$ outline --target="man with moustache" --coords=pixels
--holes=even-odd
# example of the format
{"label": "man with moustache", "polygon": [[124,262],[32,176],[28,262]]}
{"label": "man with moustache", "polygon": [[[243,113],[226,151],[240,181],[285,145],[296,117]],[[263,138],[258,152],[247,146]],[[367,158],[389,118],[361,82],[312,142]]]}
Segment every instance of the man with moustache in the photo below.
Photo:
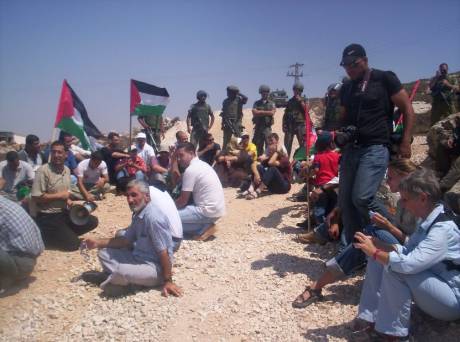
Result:
{"label": "man with moustache", "polygon": [[140,180],[133,180],[127,184],[126,198],[133,215],[131,224],[123,235],[108,239],[95,239],[89,238],[84,241],[88,249],[99,248],[98,256],[103,269],[103,273],[89,277],[82,276],[84,280],[96,283],[103,289],[105,296],[119,296],[128,292],[134,286],[150,287],[163,285],[162,294],[166,296],[170,295],[179,296],[183,293],[180,288],[174,284],[172,276],[173,250],[173,241],[170,229],[168,216],[151,202],[148,184]]}

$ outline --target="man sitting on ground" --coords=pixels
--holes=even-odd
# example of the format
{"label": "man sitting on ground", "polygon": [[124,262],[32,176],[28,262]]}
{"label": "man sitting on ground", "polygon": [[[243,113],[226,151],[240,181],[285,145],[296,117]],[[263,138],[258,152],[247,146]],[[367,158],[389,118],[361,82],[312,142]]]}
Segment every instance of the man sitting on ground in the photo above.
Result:
{"label": "man sitting on ground", "polygon": [[150,168],[151,171],[149,184],[154,185],[162,186],[162,187],[166,186],[169,171],[170,167],[170,155],[169,148],[165,145],[160,145],[158,154],[151,159]]}
{"label": "man sitting on ground", "polygon": [[215,143],[214,138],[209,132],[205,137],[200,143],[197,154],[200,160],[201,160],[207,163],[212,166],[213,166],[214,163],[221,150],[221,148],[219,144]]}
{"label": "man sitting on ground", "polygon": [[66,153],[64,146],[62,142],[56,141],[51,144],[51,158],[50,163],[44,165],[37,170],[33,184],[31,193],[33,201],[37,206],[38,213],[36,219],[37,224],[40,228],[45,245],[47,247],[57,248],[68,251],[73,251],[79,249],[80,241],[78,236],[96,228],[98,221],[96,217],[90,216],[87,224],[79,226],[72,223],[66,211],[67,207],[71,205],[70,196],[70,171],[64,164]]}
{"label": "man sitting on ground", "polygon": [[13,201],[17,201],[23,199],[24,195],[21,190],[22,186],[27,188],[25,192],[28,193],[28,189],[31,185],[34,178],[34,173],[32,167],[27,163],[19,159],[18,153],[15,151],[9,151],[6,155],[6,160],[1,162],[0,163],[0,195],[2,195]]}
{"label": "man sitting on ground", "polygon": [[145,175],[147,171],[147,167],[143,159],[139,156],[136,147],[129,152],[129,158],[124,158],[119,160],[115,167],[116,176],[117,180],[117,184],[119,184],[122,178],[134,178],[140,180],[145,180]]}
{"label": "man sitting on ground", "polygon": [[135,147],[137,150],[138,155],[144,160],[145,165],[150,165],[150,162],[151,158],[155,156],[155,152],[152,146],[149,145],[146,141],[146,134],[142,132],[140,132],[135,136],[136,141],[136,145]]}
{"label": "man sitting on ground", "polygon": [[183,291],[173,283],[172,275],[173,253],[173,242],[169,227],[169,220],[167,214],[154,206],[150,198],[148,185],[142,181],[134,180],[127,184],[126,198],[133,214],[132,223],[123,236],[116,237],[109,239],[85,239],[88,249],[99,248],[98,256],[104,271],[98,279],[85,279],[99,283],[105,294],[109,296],[117,296],[127,293],[130,285],[150,287],[163,284],[162,294],[167,297],[170,293],[179,297]]}
{"label": "man sitting on ground", "polygon": [[42,252],[44,247],[40,232],[36,224],[26,211],[17,204],[1,196],[0,197],[0,294],[18,281],[24,279],[31,274],[36,263],[36,259]]}
{"label": "man sitting on ground", "polygon": [[26,143],[24,149],[18,152],[19,158],[21,160],[28,163],[32,168],[34,172],[42,165],[46,163],[47,161],[44,155],[40,150],[40,140],[36,135],[30,134],[26,138]]}
{"label": "man sitting on ground", "polygon": [[[211,237],[216,231],[215,223],[225,212],[225,201],[222,186],[214,170],[206,163],[200,160],[196,157],[194,144],[186,143],[178,146],[177,151],[179,165],[185,169],[182,179],[182,187],[180,195],[175,202],[179,212],[182,221],[184,233],[193,237],[194,239],[204,241]],[[192,196],[194,204],[188,205]]]}
{"label": "man sitting on ground", "polygon": [[108,173],[106,164],[103,160],[103,155],[99,150],[91,153],[90,159],[86,159],[80,162],[78,165],[76,173],[77,177],[77,186],[72,186],[72,199],[77,200],[83,200],[93,202],[97,199],[102,199],[104,193],[108,191],[110,186],[109,183]]}
{"label": "man sitting on ground", "polygon": [[[171,234],[173,243],[173,252],[176,252],[179,248],[181,244],[183,237],[183,232],[182,223],[176,206],[172,198],[167,191],[164,191],[154,186],[149,186],[150,203],[159,210],[167,216],[168,224],[168,228]],[[125,235],[127,229],[122,229],[116,232],[116,237]],[[128,182],[127,182],[120,189],[125,196]]]}
{"label": "man sitting on ground", "polygon": [[120,159],[129,157],[129,154],[123,151],[120,145],[120,137],[118,133],[114,132],[110,132],[107,137],[109,144],[105,147],[100,150],[104,157],[105,163],[106,161],[109,178],[110,183],[114,185],[116,184],[117,174],[115,170],[115,167]]}

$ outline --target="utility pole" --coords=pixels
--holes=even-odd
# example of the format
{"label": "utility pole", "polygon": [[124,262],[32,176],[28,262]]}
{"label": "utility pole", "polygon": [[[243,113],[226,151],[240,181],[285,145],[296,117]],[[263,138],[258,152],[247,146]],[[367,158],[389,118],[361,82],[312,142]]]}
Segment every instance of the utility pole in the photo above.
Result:
{"label": "utility pole", "polygon": [[298,82],[301,76],[302,78],[303,76],[303,71],[300,69],[302,68],[304,64],[301,64],[297,62],[295,64],[291,65],[290,66],[291,70],[288,71],[287,74],[288,77],[294,77],[295,82]]}

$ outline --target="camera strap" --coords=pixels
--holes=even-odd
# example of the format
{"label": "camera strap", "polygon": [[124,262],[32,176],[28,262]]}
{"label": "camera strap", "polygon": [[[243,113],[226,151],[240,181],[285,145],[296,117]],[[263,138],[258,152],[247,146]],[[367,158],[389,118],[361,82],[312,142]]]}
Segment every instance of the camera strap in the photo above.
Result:
{"label": "camera strap", "polygon": [[357,117],[356,118],[356,124],[357,128],[359,124],[360,115],[361,117],[362,101],[363,97],[366,92],[368,88],[368,84],[371,76],[372,69],[370,68],[369,68],[364,75],[363,79],[359,85],[358,86],[360,94]]}

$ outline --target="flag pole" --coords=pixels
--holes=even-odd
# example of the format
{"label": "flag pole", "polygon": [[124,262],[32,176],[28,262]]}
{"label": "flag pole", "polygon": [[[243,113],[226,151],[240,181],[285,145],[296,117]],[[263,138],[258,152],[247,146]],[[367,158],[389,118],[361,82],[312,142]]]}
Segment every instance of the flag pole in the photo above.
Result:
{"label": "flag pole", "polygon": [[[50,142],[50,146],[56,139],[57,129],[55,126],[52,131],[51,141]],[[48,156],[48,163],[50,163],[51,155],[51,151],[49,151]]]}
{"label": "flag pole", "polygon": [[132,116],[130,112],[129,116],[130,120],[129,121],[129,135],[128,152],[132,151],[131,150],[132,140]]}
{"label": "flag pole", "polygon": [[309,164],[310,162],[310,129],[311,131],[310,123],[309,108],[308,103],[305,103],[305,144],[307,161],[308,169],[308,174],[306,187],[307,193],[307,232],[311,231],[311,218],[310,212],[311,214],[310,201],[310,178],[311,168]]}

